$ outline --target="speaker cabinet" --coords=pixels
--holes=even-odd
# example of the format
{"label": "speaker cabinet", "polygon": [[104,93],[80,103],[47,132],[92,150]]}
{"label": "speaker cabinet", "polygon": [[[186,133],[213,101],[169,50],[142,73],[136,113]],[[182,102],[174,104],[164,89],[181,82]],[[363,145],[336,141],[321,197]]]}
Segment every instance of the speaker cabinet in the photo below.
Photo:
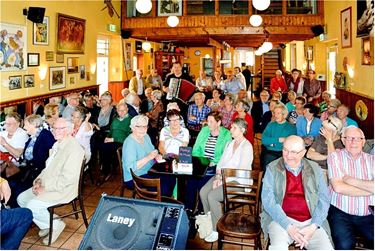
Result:
{"label": "speaker cabinet", "polygon": [[29,7],[27,14],[27,19],[35,23],[43,23],[44,16],[45,12],[45,8],[37,7]]}
{"label": "speaker cabinet", "polygon": [[312,26],[311,29],[311,30],[314,34],[314,36],[318,36],[322,34],[323,32],[324,34],[324,27],[321,25],[314,25],[316,26]]}
{"label": "speaker cabinet", "polygon": [[102,250],[106,249],[117,250],[131,249],[130,250],[146,250],[154,249],[158,250],[175,249],[185,249],[189,228],[189,222],[183,205],[165,203],[131,199],[104,195],[100,201],[92,219],[79,247],[80,250]]}

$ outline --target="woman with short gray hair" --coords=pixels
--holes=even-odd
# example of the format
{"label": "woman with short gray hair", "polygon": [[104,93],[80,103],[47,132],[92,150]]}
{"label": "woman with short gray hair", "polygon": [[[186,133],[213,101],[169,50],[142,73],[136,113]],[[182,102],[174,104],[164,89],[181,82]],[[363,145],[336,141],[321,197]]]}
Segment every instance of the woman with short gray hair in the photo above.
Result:
{"label": "woman with short gray hair", "polygon": [[249,140],[251,144],[254,144],[254,139],[253,124],[253,120],[251,116],[248,112],[250,108],[250,106],[247,102],[243,100],[239,100],[236,104],[235,109],[237,110],[236,111],[233,115],[232,120],[233,122],[236,118],[240,118],[244,119],[247,123],[247,131],[246,138]]}
{"label": "woman with short gray hair", "polygon": [[146,113],[146,115],[149,119],[149,124],[150,126],[148,132],[149,135],[153,144],[156,145],[156,140],[157,136],[162,125],[160,125],[160,129],[158,128],[159,124],[159,118],[164,111],[164,107],[163,104],[160,99],[161,99],[162,94],[160,90],[154,90],[151,95],[151,99],[153,103],[153,107],[150,111]]}
{"label": "woman with short gray hair", "polygon": [[[204,239],[208,242],[215,242],[218,238],[218,234],[216,231],[216,225],[219,219],[223,215],[221,203],[224,199],[223,194],[221,170],[226,168],[239,169],[245,169],[252,170],[253,154],[253,148],[251,143],[245,137],[248,126],[247,122],[241,118],[236,118],[233,123],[230,130],[233,140],[227,143],[222,156],[216,168],[216,175],[209,180],[202,188],[200,191],[200,198],[202,202],[205,213],[211,212],[211,217],[213,229],[212,233]],[[235,181],[243,185],[243,180],[239,179]]]}

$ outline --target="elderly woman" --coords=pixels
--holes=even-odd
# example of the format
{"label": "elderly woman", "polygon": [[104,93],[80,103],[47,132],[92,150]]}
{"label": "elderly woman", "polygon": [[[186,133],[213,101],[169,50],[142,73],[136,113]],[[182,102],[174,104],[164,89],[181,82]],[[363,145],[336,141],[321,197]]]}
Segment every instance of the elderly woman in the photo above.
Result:
{"label": "elderly woman", "polygon": [[306,146],[310,146],[313,142],[315,137],[319,135],[320,130],[322,123],[320,119],[317,116],[319,112],[319,108],[314,105],[309,103],[309,104],[304,105],[304,116],[301,116],[297,118],[296,126],[297,134],[298,136],[302,137],[304,141]]}
{"label": "elderly woman", "polygon": [[320,165],[322,169],[327,171],[327,156],[331,153],[338,149],[343,149],[344,146],[341,140],[341,136],[342,124],[341,120],[331,115],[327,120],[323,121],[322,126],[320,130],[320,134],[315,138],[314,142],[309,149],[307,153],[307,158],[308,158],[316,162]]}
{"label": "elderly woman", "polygon": [[167,112],[167,118],[169,122],[169,126],[164,127],[160,132],[159,145],[158,149],[159,149],[160,154],[164,155],[168,154],[177,155],[179,154],[179,146],[187,146],[189,142],[189,131],[185,128],[181,127],[180,122],[181,118],[180,114],[178,110],[172,109]]}
{"label": "elderly woman", "polygon": [[263,116],[262,121],[262,126],[264,126],[264,128],[267,126],[269,122],[274,121],[275,121],[274,108],[277,105],[282,104],[282,102],[280,100],[276,99],[271,99],[269,102],[269,111],[266,111]]}
{"label": "elderly woman", "polygon": [[229,131],[221,125],[222,115],[218,111],[214,112],[209,112],[207,119],[207,126],[203,127],[198,136],[193,148],[192,152],[192,156],[201,157],[207,157],[210,161],[210,166],[206,173],[205,177],[201,179],[189,179],[188,183],[187,196],[185,206],[189,209],[194,209],[196,205],[194,205],[197,192],[201,189],[201,188],[215,173],[216,165],[220,160],[227,142],[231,141],[231,135]]}
{"label": "elderly woman", "polygon": [[116,113],[116,109],[115,108],[112,104],[113,101],[111,93],[107,91],[103,93],[100,97],[100,111],[98,116],[97,125],[99,126],[100,130],[103,134],[107,134],[109,131],[111,123],[114,118]]}
{"label": "elderly woman", "polygon": [[219,89],[214,89],[212,92],[212,99],[208,99],[206,103],[207,106],[210,107],[212,111],[217,111],[219,109],[224,106],[224,104],[223,100],[220,99],[221,94],[221,90]]}
{"label": "elderly woman", "polygon": [[[130,116],[134,117],[138,115],[140,111],[140,105],[141,101],[137,94],[133,93],[129,93],[126,97],[126,98],[123,99],[126,104],[127,104],[128,108],[128,112]],[[121,100],[120,102],[122,102]]]}
{"label": "elderly woman", "polygon": [[24,128],[27,133],[30,137],[25,144],[24,150],[21,156],[20,165],[19,164],[20,173],[13,176],[8,179],[12,192],[11,198],[8,204],[12,207],[17,207],[16,199],[19,194],[24,191],[31,187],[34,180],[40,173],[45,167],[47,159],[49,155],[49,151],[52,147],[55,142],[55,140],[51,132],[51,131],[42,128],[43,120],[39,115],[30,115],[24,119]]}
{"label": "elderly woman", "polygon": [[296,134],[296,129],[294,125],[292,125],[285,120],[288,115],[288,111],[284,104],[280,104],[275,106],[273,112],[275,117],[275,121],[270,122],[265,129],[262,135],[262,146],[263,144],[261,155],[261,166],[264,172],[266,170],[266,166],[271,162],[281,157],[282,155],[282,151],[283,143],[288,136]]}
{"label": "elderly woman", "polygon": [[[148,174],[148,172],[155,162],[155,160],[161,160],[162,157],[151,143],[151,139],[147,133],[148,124],[149,120],[147,116],[142,115],[138,115],[131,119],[130,127],[133,132],[124,140],[122,151],[122,156],[124,179],[125,183],[128,188],[134,188],[134,185],[131,174],[130,169],[138,176],[148,178],[156,178]],[[175,185],[175,179],[163,176],[161,178],[161,192],[163,196],[171,196]]]}
{"label": "elderly woman", "polygon": [[232,121],[233,121],[238,118],[240,118],[244,119],[247,123],[248,127],[246,131],[247,131],[245,138],[248,140],[252,143],[250,144],[254,144],[254,137],[253,124],[253,120],[251,116],[248,112],[250,110],[250,106],[246,101],[240,100],[239,100],[236,105],[235,110],[236,108],[236,112],[233,114]]}
{"label": "elderly woman", "polygon": [[298,117],[303,116],[304,112],[304,106],[306,103],[306,98],[302,96],[298,96],[295,101],[295,109],[290,112],[289,113],[288,119],[289,123],[293,124],[294,125],[296,124],[297,120]]}
{"label": "elderly woman", "polygon": [[[248,126],[246,120],[237,117],[234,121],[230,130],[233,140],[226,143],[224,151],[216,169],[216,175],[209,180],[202,188],[200,191],[200,198],[202,202],[205,213],[211,212],[211,216],[213,231],[210,235],[205,238],[205,241],[210,242],[215,242],[218,238],[218,233],[215,231],[217,222],[222,215],[222,210],[221,203],[223,200],[223,191],[222,184],[221,169],[227,168],[244,169],[252,169],[253,155],[253,148],[251,143],[245,137]],[[236,181],[241,183],[241,180]]]}
{"label": "elderly woman", "polygon": [[28,139],[28,134],[20,127],[21,121],[21,116],[17,113],[10,113],[6,115],[5,122],[5,130],[0,133],[0,150],[2,157],[1,161],[8,160],[3,158],[3,156],[7,157],[12,156],[15,158],[19,158],[23,152],[25,144]]}
{"label": "elderly woman", "polygon": [[150,137],[153,144],[155,145],[156,141],[156,138],[158,134],[158,126],[159,116],[164,112],[164,108],[163,103],[159,100],[161,100],[162,92],[159,90],[153,90],[151,94],[151,99],[153,103],[153,107],[150,111],[146,113],[146,115],[149,119],[149,126],[148,133]]}
{"label": "elderly woman", "polygon": [[[184,128],[186,128],[184,119],[181,114],[180,112],[181,112],[179,105],[175,102],[170,102],[169,104],[168,102],[167,108],[167,112],[173,109],[177,110],[180,114],[180,126]],[[164,127],[170,126],[169,125],[169,121],[167,117],[168,116],[165,116],[163,121]]]}
{"label": "elderly woman", "polygon": [[220,107],[218,110],[222,115],[222,126],[228,129],[230,129],[230,127],[232,123],[232,119],[233,115],[235,112],[234,102],[235,96],[229,93],[228,92],[225,96],[224,101],[224,106]]}
{"label": "elderly woman", "polygon": [[93,131],[93,127],[91,123],[89,123],[89,120],[91,116],[84,107],[80,106],[77,106],[71,116],[71,121],[73,125],[73,130],[71,136],[72,136],[77,139],[80,145],[84,148],[85,152],[85,158],[87,164],[90,159],[91,159],[91,154],[90,139],[94,132]]}
{"label": "elderly woman", "polygon": [[289,90],[291,91],[288,91],[288,93],[287,97],[289,101],[286,104],[286,106],[288,110],[288,112],[290,112],[295,109],[295,105],[296,97],[297,97],[295,92],[293,90]]}
{"label": "elderly woman", "polygon": [[338,106],[337,111],[337,116],[341,121],[343,125],[343,127],[347,127],[351,125],[358,127],[358,125],[356,121],[348,117],[349,112],[350,110],[348,106],[344,104],[342,104]]}
{"label": "elderly woman", "polygon": [[323,101],[318,104],[319,109],[319,113],[321,113],[327,110],[331,99],[331,95],[328,91],[324,91],[322,94],[322,97]]}
{"label": "elderly woman", "polygon": [[339,105],[341,105],[341,101],[337,99],[331,99],[328,104],[327,110],[322,113],[321,114],[320,119],[323,121],[327,119],[331,116],[336,116],[336,112]]}
{"label": "elderly woman", "polygon": [[110,178],[111,174],[111,164],[113,163],[113,159],[115,159],[116,150],[121,147],[126,138],[128,137],[131,132],[130,127],[130,122],[132,117],[128,113],[128,106],[124,103],[119,103],[117,106],[117,112],[118,116],[113,121],[110,128],[110,132],[104,140],[104,143],[100,147],[100,153],[101,169],[102,179],[98,183],[100,184],[106,181]]}
{"label": "elderly woman", "polygon": [[46,125],[45,128],[51,130],[52,127],[54,122],[59,118],[59,106],[56,104],[50,104],[52,103],[48,104],[44,107],[44,116]]}

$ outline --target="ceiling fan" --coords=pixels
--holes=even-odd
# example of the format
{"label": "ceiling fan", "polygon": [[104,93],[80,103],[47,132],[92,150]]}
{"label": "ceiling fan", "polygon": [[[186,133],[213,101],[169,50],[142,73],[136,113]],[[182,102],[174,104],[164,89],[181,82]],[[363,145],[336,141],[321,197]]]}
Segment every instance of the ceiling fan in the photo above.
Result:
{"label": "ceiling fan", "polygon": [[120,17],[118,13],[114,7],[111,1],[112,0],[104,0],[104,3],[107,5],[100,11],[106,10],[104,9],[108,8],[108,15],[109,13],[110,17],[113,17],[114,12],[116,14],[119,19]]}

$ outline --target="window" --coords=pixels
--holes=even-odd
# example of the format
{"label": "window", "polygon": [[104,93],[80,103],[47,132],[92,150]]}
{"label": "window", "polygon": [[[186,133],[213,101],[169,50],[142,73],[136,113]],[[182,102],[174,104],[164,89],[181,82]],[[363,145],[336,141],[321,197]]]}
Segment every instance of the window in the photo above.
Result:
{"label": "window", "polygon": [[188,0],[187,3],[187,14],[190,15],[214,15],[215,13],[215,1],[206,0],[204,1],[196,1]]}
{"label": "window", "polygon": [[228,1],[226,0],[222,0],[224,1],[219,1],[219,14],[238,14],[247,15],[248,13],[248,4],[249,4],[248,0],[237,0],[233,1],[233,0]]}
{"label": "window", "polygon": [[107,39],[98,39],[97,42],[97,52],[98,56],[108,56],[109,52],[109,40]]}

